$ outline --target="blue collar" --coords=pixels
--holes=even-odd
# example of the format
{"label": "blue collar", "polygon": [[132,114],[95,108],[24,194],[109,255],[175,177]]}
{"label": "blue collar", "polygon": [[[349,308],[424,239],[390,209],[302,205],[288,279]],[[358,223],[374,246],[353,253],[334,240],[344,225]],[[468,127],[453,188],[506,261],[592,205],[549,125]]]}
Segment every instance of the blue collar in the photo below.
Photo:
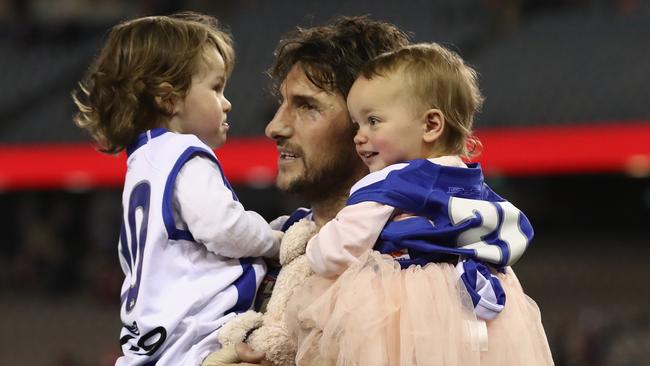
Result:
{"label": "blue collar", "polygon": [[127,156],[129,156],[133,153],[139,148],[145,144],[150,140],[170,131],[164,128],[155,128],[144,132],[138,135],[134,142],[129,145],[126,149]]}

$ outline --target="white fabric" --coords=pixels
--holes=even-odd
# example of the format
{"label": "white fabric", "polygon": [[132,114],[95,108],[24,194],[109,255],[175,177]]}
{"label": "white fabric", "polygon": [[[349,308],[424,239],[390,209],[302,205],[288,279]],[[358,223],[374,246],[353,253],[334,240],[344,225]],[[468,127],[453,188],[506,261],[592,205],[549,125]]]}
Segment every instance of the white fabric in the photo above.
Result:
{"label": "white fabric", "polygon": [[[167,133],[150,140],[129,156],[123,199],[126,244],[120,239],[120,262],[125,274],[122,292],[121,320],[132,330],[122,327],[121,338],[128,340],[122,347],[124,355],[118,359],[116,365],[137,365],[157,360],[157,365],[198,365],[207,354],[219,348],[216,336],[219,328],[235,314],[225,313],[237,303],[239,293],[233,284],[243,273],[243,266],[237,258],[247,256],[273,255],[277,250],[270,227],[259,215],[244,210],[225,186],[216,164],[205,158],[192,158],[179,173],[174,192],[175,199],[171,200],[177,228],[190,230],[196,241],[169,239],[163,216],[163,199],[168,178],[173,167],[183,152],[190,148],[196,148],[214,157],[214,153],[194,136]],[[148,184],[151,189],[145,243],[138,243],[143,249],[133,249],[128,213],[132,190],[140,184]],[[138,270],[141,270],[138,295],[131,311],[127,311],[126,296],[131,286],[136,284]],[[257,258],[252,264],[257,289],[267,269],[263,260]],[[147,348],[158,340],[163,327],[167,338],[155,353],[146,356]],[[144,222],[144,209],[135,209],[137,239]],[[128,248],[130,259],[124,258],[123,251]],[[156,334],[147,340],[146,334]]]}
{"label": "white fabric", "polygon": [[[279,242],[273,240],[269,226],[262,216],[253,211],[246,211],[240,202],[233,200],[231,191],[225,186],[218,167],[215,162],[204,156],[196,156],[189,160],[179,172],[176,183],[174,213],[176,217],[182,217],[196,241],[205,245],[208,249],[216,254],[231,258],[237,258],[254,256],[277,257],[279,250]],[[176,222],[183,222],[177,218]]]}
{"label": "white fabric", "polygon": [[[474,307],[474,312],[480,319],[487,320],[493,320],[503,311],[504,305],[499,303],[495,290],[489,278],[486,278],[484,274],[477,270],[476,275],[476,284],[473,288],[480,297],[479,301]],[[460,278],[466,271],[463,260],[454,266]],[[491,278],[498,280],[496,276],[490,275]],[[503,291],[499,286],[499,291]]]}

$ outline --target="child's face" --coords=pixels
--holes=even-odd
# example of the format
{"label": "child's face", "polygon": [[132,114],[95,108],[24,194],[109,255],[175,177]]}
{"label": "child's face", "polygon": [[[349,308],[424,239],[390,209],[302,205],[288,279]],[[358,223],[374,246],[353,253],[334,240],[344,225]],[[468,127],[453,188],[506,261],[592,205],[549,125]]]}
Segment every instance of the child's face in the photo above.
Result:
{"label": "child's face", "polygon": [[202,141],[212,148],[222,145],[226,140],[229,125],[227,121],[227,114],[231,109],[231,103],[225,98],[224,93],[226,81],[225,65],[222,57],[215,47],[207,47],[203,55],[203,65],[193,77],[191,85],[185,98],[174,104],[174,112],[170,124],[170,129],[177,132],[196,135]]}
{"label": "child's face", "polygon": [[399,74],[392,74],[385,77],[376,76],[370,80],[360,76],[354,83],[347,98],[347,104],[353,123],[358,124],[358,130],[354,139],[358,154],[372,173],[389,165],[413,159],[429,157],[425,153],[423,136],[426,125],[426,118],[419,113],[421,108],[417,108],[417,103],[412,100],[412,94]]}

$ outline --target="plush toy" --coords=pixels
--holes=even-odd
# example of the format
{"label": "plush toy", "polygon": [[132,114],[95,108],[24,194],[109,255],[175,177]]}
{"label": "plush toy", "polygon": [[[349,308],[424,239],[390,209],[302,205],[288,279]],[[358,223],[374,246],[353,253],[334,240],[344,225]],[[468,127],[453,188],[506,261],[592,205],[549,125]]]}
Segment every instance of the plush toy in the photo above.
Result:
{"label": "plush toy", "polygon": [[[287,303],[295,288],[303,284],[306,279],[313,274],[309,266],[305,253],[306,243],[317,230],[312,220],[303,219],[289,227],[282,239],[279,258],[282,267],[279,273],[268,304],[266,313],[262,314],[250,310],[237,316],[223,326],[219,333],[218,338],[223,347],[232,351],[232,345],[245,341],[255,350],[265,352],[267,360],[278,366],[286,366],[293,365],[296,351],[296,345],[290,338],[284,319],[284,315]],[[209,363],[211,359],[219,351],[205,359],[203,366],[231,363],[236,361],[236,356],[228,355],[224,351],[221,355],[226,359],[218,358],[216,363]]]}

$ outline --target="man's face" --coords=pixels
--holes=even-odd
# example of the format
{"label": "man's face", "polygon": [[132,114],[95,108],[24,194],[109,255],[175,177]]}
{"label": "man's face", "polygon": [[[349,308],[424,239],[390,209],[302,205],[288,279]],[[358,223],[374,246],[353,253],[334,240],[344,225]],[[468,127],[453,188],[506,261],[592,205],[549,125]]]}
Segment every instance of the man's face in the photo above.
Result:
{"label": "man's face", "polygon": [[338,93],[329,92],[319,88],[309,81],[300,64],[295,64],[280,87],[281,103],[274,117],[267,126],[265,132],[268,137],[276,141],[279,154],[277,185],[279,189],[292,193],[297,193],[308,199],[326,198],[333,193],[337,193],[342,189],[346,189],[351,179],[357,179],[360,172],[365,168],[356,153],[353,141],[354,132],[349,118],[345,99]]}

